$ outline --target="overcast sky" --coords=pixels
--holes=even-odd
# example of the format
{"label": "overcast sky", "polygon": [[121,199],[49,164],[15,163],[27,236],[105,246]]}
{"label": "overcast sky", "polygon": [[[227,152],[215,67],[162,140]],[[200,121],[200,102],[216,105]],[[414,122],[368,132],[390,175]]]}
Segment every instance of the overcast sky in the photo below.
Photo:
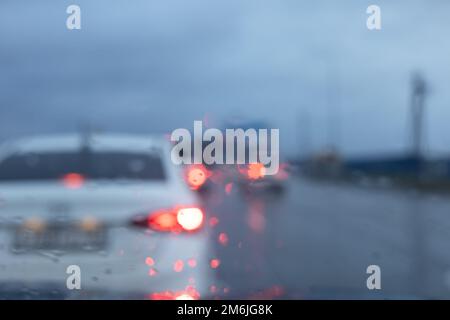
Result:
{"label": "overcast sky", "polygon": [[[450,153],[450,2],[443,0],[335,1],[263,0],[132,0],[92,0],[50,1],[3,0],[0,4],[0,137],[9,137],[26,134],[73,131],[84,121],[106,130],[140,132],[167,132],[180,127],[191,128],[195,119],[207,119],[209,124],[218,127],[231,116],[268,121],[272,127],[279,128],[283,154],[288,155],[298,153],[300,148],[322,149],[330,139],[347,155],[356,155],[400,152],[408,146],[408,108],[410,76],[415,69],[423,72],[431,88],[426,110],[427,146],[432,153]],[[366,8],[371,4],[380,5],[382,12],[382,31],[368,31],[366,27]],[[66,30],[66,6],[78,3],[82,14],[82,31]],[[327,119],[331,114],[333,127]]]}

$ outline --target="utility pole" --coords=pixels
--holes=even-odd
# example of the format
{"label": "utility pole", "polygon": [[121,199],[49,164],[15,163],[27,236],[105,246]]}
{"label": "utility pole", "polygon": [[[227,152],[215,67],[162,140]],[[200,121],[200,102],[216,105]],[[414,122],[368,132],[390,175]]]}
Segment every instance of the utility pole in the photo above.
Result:
{"label": "utility pole", "polygon": [[298,144],[299,151],[298,154],[299,159],[304,159],[308,158],[311,154],[311,136],[310,132],[311,128],[311,121],[309,112],[306,109],[301,111],[297,114],[298,119],[296,122],[297,126]]}
{"label": "utility pole", "polygon": [[427,85],[425,80],[420,73],[415,73],[412,78],[412,94],[411,101],[412,123],[412,147],[413,155],[418,158],[422,158],[423,146],[423,121],[425,102],[426,97],[427,93]]}

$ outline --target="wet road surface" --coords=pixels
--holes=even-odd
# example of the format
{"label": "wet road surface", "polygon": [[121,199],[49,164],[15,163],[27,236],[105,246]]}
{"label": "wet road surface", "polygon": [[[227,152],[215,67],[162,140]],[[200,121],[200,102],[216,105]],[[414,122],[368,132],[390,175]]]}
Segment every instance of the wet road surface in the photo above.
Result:
{"label": "wet road surface", "polygon": [[[319,183],[300,177],[295,177],[286,182],[286,191],[283,195],[261,194],[251,196],[245,195],[234,184],[231,190],[217,184],[205,197],[208,209],[217,219],[212,234],[215,252],[221,263],[217,270],[218,284],[211,288],[213,295],[222,298],[290,298],[294,299],[327,298],[449,298],[450,242],[450,196],[422,194],[414,191]],[[369,265],[378,265],[381,269],[381,290],[368,290],[366,284],[368,276],[366,270]]]}

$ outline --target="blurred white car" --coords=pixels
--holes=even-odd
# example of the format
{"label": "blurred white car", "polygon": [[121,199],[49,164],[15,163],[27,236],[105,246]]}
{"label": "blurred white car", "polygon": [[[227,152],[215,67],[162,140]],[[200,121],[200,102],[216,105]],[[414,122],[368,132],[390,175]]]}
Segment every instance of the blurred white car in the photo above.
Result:
{"label": "blurred white car", "polygon": [[[204,227],[206,216],[195,195],[186,185],[179,169],[170,162],[170,146],[162,138],[125,135],[94,135],[88,136],[67,135],[30,138],[5,144],[0,148],[0,289],[2,297],[15,298],[15,289],[30,294],[31,298],[48,297],[54,292],[55,297],[108,298],[120,297],[164,299],[193,298],[205,298],[212,281],[207,231]],[[81,273],[81,289],[68,289],[66,281],[72,275],[65,272],[70,265],[79,266]]]}

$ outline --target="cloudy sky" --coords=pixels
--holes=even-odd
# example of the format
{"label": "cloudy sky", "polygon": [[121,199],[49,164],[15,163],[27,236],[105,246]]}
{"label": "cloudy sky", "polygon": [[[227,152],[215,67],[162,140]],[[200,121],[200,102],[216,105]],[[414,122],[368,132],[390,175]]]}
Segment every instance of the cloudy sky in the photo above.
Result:
{"label": "cloudy sky", "polygon": [[[430,154],[450,153],[450,7],[450,2],[443,0],[349,0],[345,1],[255,0],[75,0],[67,1],[37,0],[32,2],[23,0],[3,0],[0,4],[0,138],[39,133],[73,131],[86,121],[103,130],[141,132],[167,132],[180,127],[191,128],[195,119],[206,119],[210,125],[219,127],[231,117],[265,121],[280,131],[283,154],[292,155],[307,150],[321,150],[330,140],[346,155],[356,155],[400,152],[408,147],[410,76],[413,71],[420,70],[429,82],[430,90],[426,111],[427,145]],[[368,31],[366,27],[366,8],[371,4],[380,5],[382,12],[382,31]],[[82,30],[70,31],[66,29],[66,9],[71,3],[81,6]]]}

